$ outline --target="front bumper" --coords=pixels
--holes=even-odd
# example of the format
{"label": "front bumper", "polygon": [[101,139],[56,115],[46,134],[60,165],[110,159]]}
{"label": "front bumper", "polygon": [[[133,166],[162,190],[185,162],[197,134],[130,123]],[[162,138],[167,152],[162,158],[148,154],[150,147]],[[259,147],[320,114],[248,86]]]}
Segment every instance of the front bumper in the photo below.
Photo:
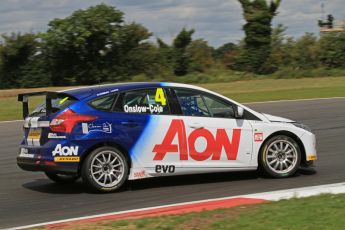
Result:
{"label": "front bumper", "polygon": [[305,155],[304,163],[311,162],[317,160],[316,140],[316,138],[314,134],[310,132],[305,132],[300,138],[304,146],[305,152],[306,157]]}
{"label": "front bumper", "polygon": [[20,157],[17,157],[17,165],[22,169],[26,171],[40,171],[53,173],[60,174],[70,175],[74,175],[78,174],[78,167],[63,166],[55,164],[54,162],[42,160],[40,159]]}

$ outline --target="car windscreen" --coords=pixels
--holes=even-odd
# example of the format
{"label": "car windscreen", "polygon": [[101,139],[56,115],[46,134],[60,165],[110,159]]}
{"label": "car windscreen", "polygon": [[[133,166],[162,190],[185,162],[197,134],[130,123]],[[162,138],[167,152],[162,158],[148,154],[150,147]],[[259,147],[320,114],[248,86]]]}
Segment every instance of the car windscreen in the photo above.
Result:
{"label": "car windscreen", "polygon": [[[57,98],[51,99],[52,109],[51,113],[55,113],[62,110],[66,108],[77,101],[77,99],[65,94],[59,94],[58,93]],[[46,103],[44,102],[37,106],[30,114],[30,116],[42,116],[46,115]]]}

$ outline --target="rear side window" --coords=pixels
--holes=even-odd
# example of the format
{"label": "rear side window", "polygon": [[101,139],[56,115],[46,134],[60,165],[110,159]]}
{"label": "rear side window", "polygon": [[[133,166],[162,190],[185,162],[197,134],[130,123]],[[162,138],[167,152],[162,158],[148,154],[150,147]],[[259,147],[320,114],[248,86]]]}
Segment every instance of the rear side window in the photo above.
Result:
{"label": "rear side window", "polygon": [[[78,100],[74,98],[65,94],[60,94],[62,95],[57,95],[59,96],[55,99],[52,99],[51,104],[52,102],[52,111],[50,112],[54,113],[58,112],[66,108],[71,105],[77,101]],[[44,103],[36,107],[30,115],[31,116],[42,116],[46,114],[46,104]]]}
{"label": "rear side window", "polygon": [[165,92],[163,88],[152,88],[148,89],[143,89],[130,91],[126,92],[121,95],[122,100],[121,103],[117,103],[116,111],[121,111],[127,113],[151,114],[170,114],[170,110]]}
{"label": "rear side window", "polygon": [[96,109],[104,111],[110,111],[117,95],[113,95],[113,94],[108,96],[95,99],[90,102],[89,101],[89,106],[90,105]]}

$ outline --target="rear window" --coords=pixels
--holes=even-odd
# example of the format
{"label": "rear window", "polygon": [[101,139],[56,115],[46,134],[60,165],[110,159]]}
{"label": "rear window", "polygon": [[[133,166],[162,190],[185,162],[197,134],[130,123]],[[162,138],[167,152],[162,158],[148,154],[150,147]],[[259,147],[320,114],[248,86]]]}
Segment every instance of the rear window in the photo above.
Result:
{"label": "rear window", "polygon": [[90,105],[95,108],[99,110],[106,111],[110,111],[117,95],[116,95],[113,94],[108,96],[95,99],[90,102],[89,101],[89,106]]}
{"label": "rear window", "polygon": [[[66,108],[77,101],[76,99],[70,96],[66,95],[57,95],[59,96],[55,99],[52,99],[51,104],[52,102],[52,113],[55,113],[62,110]],[[46,114],[46,106],[45,102],[36,107],[30,115],[31,116],[42,116]]]}

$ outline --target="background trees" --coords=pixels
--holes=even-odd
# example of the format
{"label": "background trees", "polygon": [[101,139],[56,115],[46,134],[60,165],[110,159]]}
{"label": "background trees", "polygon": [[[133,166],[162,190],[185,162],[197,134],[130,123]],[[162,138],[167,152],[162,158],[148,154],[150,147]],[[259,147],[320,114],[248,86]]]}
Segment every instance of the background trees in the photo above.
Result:
{"label": "background trees", "polygon": [[186,81],[223,81],[227,78],[238,79],[242,76],[269,73],[281,77],[296,77],[303,73],[308,73],[307,76],[317,76],[319,68],[322,75],[336,73],[345,74],[345,33],[333,33],[318,37],[309,33],[299,38],[288,37],[285,32],[287,28],[282,25],[272,28],[271,23],[280,4],[280,0],[239,0],[242,5],[246,22],[243,28],[246,36],[243,40],[236,43],[227,43],[215,49],[201,38],[193,39],[194,29],[183,28],[178,32],[170,44],[157,37],[155,42],[149,30],[139,23],[125,23],[124,14],[113,6],[102,4],[94,6],[84,10],[78,10],[66,18],[51,20],[47,32],[3,35],[0,44],[0,88],[42,87],[46,86],[79,85],[85,85],[109,82],[138,80],[143,81],[151,80]]}
{"label": "background trees", "polygon": [[317,42],[320,50],[319,52],[320,54],[320,64],[327,67],[328,68],[344,68],[345,66],[345,33],[336,33],[334,34],[329,34],[324,36]]}
{"label": "background trees", "polygon": [[38,43],[36,40],[36,35],[31,33],[25,34],[14,34],[14,33],[8,36],[6,35],[1,36],[5,42],[1,45],[0,52],[0,68],[1,66],[0,74],[0,78],[1,88],[20,87],[25,87],[28,79],[31,72],[31,65],[35,63],[36,65],[36,60],[35,56]]}
{"label": "background trees", "polygon": [[239,0],[242,6],[244,19],[246,20],[246,24],[242,27],[245,33],[245,46],[241,57],[238,61],[239,69],[250,71],[256,73],[265,73],[270,72],[265,68],[265,64],[267,60],[270,55],[271,49],[271,40],[272,28],[271,23],[275,15],[277,15],[277,10],[280,4],[281,0],[272,0],[268,4],[266,0]]}
{"label": "background trees", "polygon": [[190,57],[187,51],[188,44],[189,45],[192,41],[192,36],[195,31],[193,29],[189,30],[186,30],[186,28],[183,28],[181,32],[177,35],[173,42],[174,54],[175,55],[174,62],[174,71],[175,75],[180,76],[186,75],[188,72],[189,67],[190,63]]}
{"label": "background trees", "polygon": [[132,73],[126,71],[129,60],[128,54],[134,49],[139,49],[141,42],[147,39],[151,36],[147,29],[137,23],[125,24],[123,18],[123,13],[118,10],[114,7],[101,4],[84,10],[79,10],[75,12],[70,16],[64,19],[56,19],[50,22],[48,31],[41,35],[43,41],[45,54],[48,59],[49,65],[52,71],[52,82],[54,85],[83,84],[94,84],[106,81],[126,79],[126,75]]}

